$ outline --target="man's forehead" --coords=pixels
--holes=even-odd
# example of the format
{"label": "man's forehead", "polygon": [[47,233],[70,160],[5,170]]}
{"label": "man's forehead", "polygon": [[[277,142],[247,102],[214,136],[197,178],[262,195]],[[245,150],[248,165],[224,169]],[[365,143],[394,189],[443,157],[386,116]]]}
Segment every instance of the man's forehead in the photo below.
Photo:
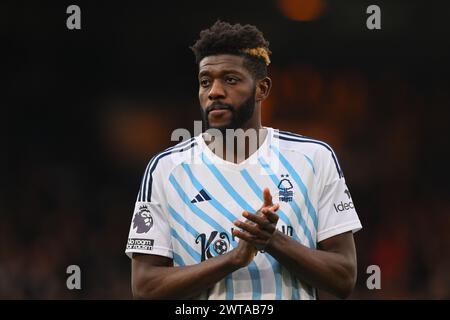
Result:
{"label": "man's forehead", "polygon": [[202,59],[199,64],[199,71],[211,69],[236,69],[240,70],[245,69],[243,64],[244,60],[244,57],[235,55],[227,54],[221,54],[219,55],[214,55],[208,56]]}

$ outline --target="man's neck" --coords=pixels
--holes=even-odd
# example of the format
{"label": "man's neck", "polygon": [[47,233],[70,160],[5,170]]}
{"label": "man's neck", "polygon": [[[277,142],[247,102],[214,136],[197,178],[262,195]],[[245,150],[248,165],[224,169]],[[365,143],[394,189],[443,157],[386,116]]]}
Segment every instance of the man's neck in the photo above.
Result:
{"label": "man's neck", "polygon": [[249,158],[252,154],[256,152],[264,142],[267,136],[268,130],[261,126],[258,128],[238,129],[234,130],[228,130],[219,138],[212,136],[212,139],[206,143],[213,153],[227,161],[239,164]]}

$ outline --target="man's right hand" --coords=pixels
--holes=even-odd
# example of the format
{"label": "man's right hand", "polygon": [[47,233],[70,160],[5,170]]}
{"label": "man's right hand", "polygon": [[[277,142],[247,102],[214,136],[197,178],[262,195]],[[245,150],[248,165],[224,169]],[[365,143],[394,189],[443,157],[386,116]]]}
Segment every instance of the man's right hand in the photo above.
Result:
{"label": "man's right hand", "polygon": [[237,247],[233,249],[230,253],[230,257],[232,260],[232,264],[238,268],[242,268],[245,267],[250,264],[256,255],[258,251],[255,246],[254,246],[246,241],[242,240],[239,240],[238,245]]}

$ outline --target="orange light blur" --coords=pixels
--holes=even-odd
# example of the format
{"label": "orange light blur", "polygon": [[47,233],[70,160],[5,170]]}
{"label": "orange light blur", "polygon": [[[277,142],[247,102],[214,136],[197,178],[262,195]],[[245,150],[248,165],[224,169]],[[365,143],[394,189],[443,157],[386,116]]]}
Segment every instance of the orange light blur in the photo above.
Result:
{"label": "orange light blur", "polygon": [[288,18],[292,20],[301,21],[310,21],[318,19],[322,14],[326,8],[326,4],[324,0],[278,0],[278,5],[282,13]]}

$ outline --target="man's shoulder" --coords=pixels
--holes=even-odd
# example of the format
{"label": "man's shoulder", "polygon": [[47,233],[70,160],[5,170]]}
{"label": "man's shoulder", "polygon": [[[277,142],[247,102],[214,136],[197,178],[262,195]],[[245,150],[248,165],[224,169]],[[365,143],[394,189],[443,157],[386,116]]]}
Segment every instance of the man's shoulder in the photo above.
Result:
{"label": "man's shoulder", "polygon": [[324,141],[307,136],[277,129],[275,129],[274,132],[275,143],[277,143],[280,145],[280,149],[288,149],[301,152],[311,154],[326,155],[330,152],[335,153],[331,146]]}
{"label": "man's shoulder", "polygon": [[148,166],[150,170],[154,170],[158,168],[158,171],[162,170],[165,171],[171,168],[184,161],[186,157],[190,156],[194,148],[197,144],[196,138],[195,137],[182,141],[171,147],[159,152],[152,157],[149,161]]}
{"label": "man's shoulder", "polygon": [[280,150],[287,150],[297,152],[306,158],[307,161],[313,165],[317,165],[320,167],[327,167],[335,169],[340,177],[343,177],[343,173],[338,161],[338,159],[332,147],[324,141],[298,134],[279,130],[275,130],[274,133],[275,143],[279,143]]}

